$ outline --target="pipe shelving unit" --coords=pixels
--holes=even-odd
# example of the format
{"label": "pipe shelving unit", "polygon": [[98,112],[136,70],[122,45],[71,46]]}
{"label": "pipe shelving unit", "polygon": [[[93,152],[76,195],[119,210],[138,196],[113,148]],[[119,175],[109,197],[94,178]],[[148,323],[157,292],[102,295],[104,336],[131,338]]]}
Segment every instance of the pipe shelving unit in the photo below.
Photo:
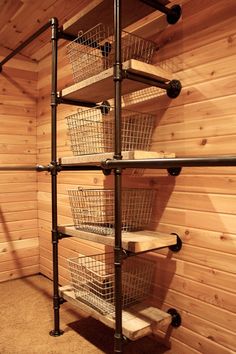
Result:
{"label": "pipe shelving unit", "polygon": [[[58,39],[65,39],[70,41],[74,40],[75,35],[65,31],[63,28],[59,28],[58,20],[54,17],[31,36],[4,59],[0,63],[0,73],[3,69],[3,66],[12,58],[33,41],[42,33],[51,27],[52,59],[51,104],[51,162],[46,166],[41,165],[31,166],[28,165],[0,166],[0,171],[35,171],[40,172],[45,171],[50,172],[51,176],[52,210],[52,228],[51,232],[52,240],[53,264],[53,297],[54,319],[54,329],[49,333],[53,336],[60,336],[63,332],[60,328],[60,319],[59,314],[60,306],[64,301],[59,292],[58,275],[58,243],[60,239],[69,235],[59,230],[57,216],[57,174],[63,171],[98,170],[108,175],[113,170],[115,181],[115,229],[114,250],[115,262],[114,260],[115,276],[115,318],[114,353],[122,353],[122,344],[124,340],[122,330],[122,285],[121,281],[122,267],[122,263],[124,256],[124,251],[122,242],[121,221],[121,207],[122,173],[124,168],[136,168],[167,169],[169,173],[175,176],[181,172],[181,168],[186,167],[236,166],[236,156],[197,157],[175,158],[161,159],[155,158],[131,160],[126,160],[122,159],[121,135],[121,90],[123,79],[139,81],[146,84],[156,86],[166,90],[169,97],[177,97],[181,90],[181,86],[180,82],[176,80],[172,80],[168,83],[142,75],[136,75],[123,70],[121,59],[121,0],[114,0],[114,24],[115,46],[115,58],[113,79],[114,83],[115,113],[115,148],[114,157],[111,159],[102,160],[96,163],[75,165],[71,164],[61,164],[57,158],[57,108],[58,104],[64,104],[77,105],[85,107],[90,107],[99,106],[96,102],[92,102],[84,100],[64,98],[57,93],[57,77],[58,65],[57,61],[58,53]],[[153,7],[166,14],[168,23],[175,24],[181,15],[181,8],[177,5],[170,8],[165,6],[170,2],[166,0],[140,0],[141,2]],[[169,312],[172,317],[172,325],[179,326],[181,321],[174,309],[170,309]],[[176,248],[172,247],[173,251],[178,251],[181,247],[178,240]],[[147,13],[151,11],[148,8]],[[103,6],[102,0],[100,5]],[[104,1],[104,4],[109,2]]]}

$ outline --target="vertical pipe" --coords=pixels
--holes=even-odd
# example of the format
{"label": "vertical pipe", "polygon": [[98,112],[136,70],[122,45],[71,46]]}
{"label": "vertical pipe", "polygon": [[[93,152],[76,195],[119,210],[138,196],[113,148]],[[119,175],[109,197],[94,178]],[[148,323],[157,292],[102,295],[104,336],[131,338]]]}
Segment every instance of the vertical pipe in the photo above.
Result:
{"label": "vertical pipe", "polygon": [[58,252],[57,211],[57,66],[58,44],[58,22],[57,18],[51,18],[51,25],[52,33],[51,37],[52,47],[52,70],[51,93],[51,164],[53,167],[51,171],[51,189],[52,211],[52,241],[53,263],[53,298],[54,320],[54,329],[50,333],[50,335],[55,336],[59,336],[63,333],[59,327],[59,315],[60,301],[58,283]]}
{"label": "vertical pipe", "polygon": [[[121,206],[122,170],[118,167],[115,171],[115,238],[114,257],[115,279],[115,323],[114,346],[114,353],[122,353],[122,342],[123,338],[122,331],[122,259],[122,244],[121,239],[122,235],[121,233],[122,213]],[[115,48],[114,78],[115,94],[115,152],[114,159],[122,159],[121,152],[121,93],[122,75],[121,52],[121,0],[114,0],[114,26]]]}

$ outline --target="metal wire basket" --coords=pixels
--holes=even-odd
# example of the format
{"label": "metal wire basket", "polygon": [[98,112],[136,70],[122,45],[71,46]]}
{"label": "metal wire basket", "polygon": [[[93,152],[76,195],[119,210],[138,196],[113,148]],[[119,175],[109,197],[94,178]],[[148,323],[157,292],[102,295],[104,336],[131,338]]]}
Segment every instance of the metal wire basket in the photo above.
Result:
{"label": "metal wire basket", "polygon": [[[68,190],[71,209],[75,227],[78,229],[103,235],[110,235],[114,234],[114,225],[115,221],[114,210],[114,190],[110,189],[87,189],[79,188]],[[145,229],[150,221],[155,192],[155,191],[148,189],[132,188],[134,189],[123,189],[122,194],[122,231],[136,231]]]}
{"label": "metal wire basket", "polygon": [[[67,55],[72,66],[73,78],[75,83],[97,74],[113,66],[114,62],[115,54],[114,36],[109,36],[109,28],[100,23],[85,33],[80,32],[77,38],[67,46]],[[143,62],[150,63],[157,46],[155,43],[142,38],[124,31],[122,31],[122,63],[130,59],[136,59]]]}
{"label": "metal wire basket", "polygon": [[[86,256],[74,258],[68,260],[70,273],[71,273],[72,285],[77,299],[85,303],[104,315],[114,312],[115,291],[114,286],[115,277],[114,274],[114,266],[113,253],[105,253],[91,256]],[[138,256],[125,259],[122,266],[122,302],[123,308],[142,300],[149,295],[153,276],[154,266],[153,262],[151,262]]]}
{"label": "metal wire basket", "polygon": [[[109,107],[104,114],[105,106],[100,106],[99,108],[95,108],[83,110],[79,110],[78,112],[67,117],[66,118],[72,153],[77,156],[80,155],[113,152],[114,150],[114,131],[115,127],[114,116],[114,111],[113,107]],[[150,150],[152,134],[154,130],[155,116],[145,113],[135,112],[127,110],[122,110],[121,137],[121,141],[122,151],[142,150],[146,151]]]}

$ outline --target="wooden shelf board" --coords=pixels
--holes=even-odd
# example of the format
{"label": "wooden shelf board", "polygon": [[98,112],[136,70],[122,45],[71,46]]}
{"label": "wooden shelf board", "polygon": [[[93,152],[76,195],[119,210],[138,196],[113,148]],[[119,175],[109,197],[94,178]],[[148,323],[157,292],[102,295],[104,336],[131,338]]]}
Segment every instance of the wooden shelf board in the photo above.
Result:
{"label": "wooden shelf board", "polygon": [[[61,91],[61,97],[69,99],[74,99],[85,100],[89,102],[100,102],[113,97],[114,93],[113,68],[110,68],[98,74],[80,82],[76,83],[71,86],[66,88]],[[123,63],[123,69],[129,72],[139,74],[151,79],[156,79],[162,82],[166,82],[172,79],[172,74],[165,71],[164,69],[132,59]],[[131,80],[125,79],[122,86],[122,95],[140,90],[149,86],[149,85],[139,82]]]}
{"label": "wooden shelf board", "polygon": [[[114,155],[114,152],[109,152],[105,153],[101,153],[88,155],[83,155],[67,157],[60,158],[59,160],[61,165],[81,165],[79,164],[93,165],[95,164],[100,165],[102,161],[108,159],[112,159]],[[144,151],[138,150],[134,150],[136,151],[123,151],[122,153],[123,159],[136,159],[157,158],[175,158],[175,153],[161,152]]]}
{"label": "wooden shelf board", "polygon": [[[148,251],[173,245],[177,244],[177,239],[176,235],[166,234],[155,231],[146,230],[142,231],[132,232],[122,232],[122,247],[126,250],[135,253]],[[59,226],[58,230],[62,233],[67,235],[76,237],[90,241],[103,244],[109,246],[114,246],[114,235],[101,235],[89,232],[82,231],[77,229],[73,226]]]}
{"label": "wooden shelf board", "polygon": [[[150,334],[163,326],[167,325],[171,323],[171,315],[160,310],[147,304],[140,303],[132,306],[127,309],[122,311],[122,326],[123,334],[128,338],[133,341]],[[106,325],[111,328],[115,328],[115,317],[114,313],[107,315],[103,315],[101,314],[91,307],[75,298],[74,292],[71,286],[67,285],[68,286],[61,287],[59,291],[61,296],[70,303],[74,305],[87,313],[94,318],[98,320]]]}
{"label": "wooden shelf board", "polygon": [[[89,1],[87,6],[85,7],[77,14],[69,20],[63,25],[63,31],[77,36],[79,31],[83,31],[84,32],[90,29],[100,22],[111,28],[111,34],[113,30],[113,0],[92,0],[94,1]],[[122,11],[121,16],[122,28],[124,28],[144,17],[155,11],[155,9],[139,1],[135,0],[129,0],[123,2]],[[165,0],[160,0],[162,4],[167,5],[171,1]]]}

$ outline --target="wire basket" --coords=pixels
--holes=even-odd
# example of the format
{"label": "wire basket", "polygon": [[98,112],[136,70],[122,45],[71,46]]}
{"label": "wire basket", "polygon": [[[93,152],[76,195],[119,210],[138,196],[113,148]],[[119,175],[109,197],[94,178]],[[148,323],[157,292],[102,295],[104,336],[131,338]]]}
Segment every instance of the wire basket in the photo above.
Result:
{"label": "wire basket", "polygon": [[[114,109],[111,107],[100,106],[99,108],[80,110],[76,113],[66,117],[69,138],[72,152],[74,156],[100,153],[114,152],[114,132],[115,126],[114,113]],[[122,151],[127,151],[138,150],[149,151],[150,149],[152,136],[154,129],[155,117],[147,113],[143,113],[126,110],[122,110],[121,137],[121,141]]]}
{"label": "wire basket", "polygon": [[[114,210],[114,190],[110,189],[87,189],[80,188],[68,190],[70,204],[75,227],[80,230],[105,235],[110,235],[114,234],[115,215]],[[155,191],[148,189],[123,189],[122,194],[122,200],[121,204],[122,208],[122,231],[138,231],[146,228],[150,221],[155,192]]]}
{"label": "wire basket", "polygon": [[[114,36],[109,36],[109,28],[100,23],[85,33],[79,32],[78,37],[67,46],[67,55],[72,66],[73,78],[75,83],[97,74],[113,66],[115,57],[115,49]],[[122,38],[121,42],[122,50],[122,63],[130,59],[136,59],[146,63],[150,63],[157,46],[155,43],[142,38],[124,31],[122,31]]]}
{"label": "wire basket", "polygon": [[[86,256],[74,258],[68,260],[72,283],[76,298],[85,303],[104,315],[114,312],[115,291],[114,286],[115,281],[114,270],[114,262],[113,253],[105,253],[91,256]],[[123,308],[140,301],[149,295],[153,276],[154,266],[153,262],[149,261],[138,256],[125,259],[122,266],[122,304]]]}

